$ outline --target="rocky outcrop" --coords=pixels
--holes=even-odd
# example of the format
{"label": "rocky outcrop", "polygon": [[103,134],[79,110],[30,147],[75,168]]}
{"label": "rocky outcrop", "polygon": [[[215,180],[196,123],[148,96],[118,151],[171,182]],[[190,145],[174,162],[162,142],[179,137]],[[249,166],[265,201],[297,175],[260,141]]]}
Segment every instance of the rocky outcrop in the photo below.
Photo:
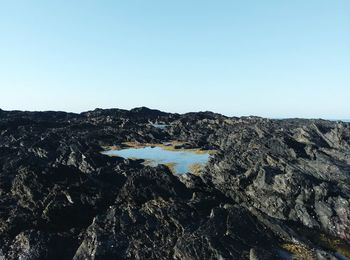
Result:
{"label": "rocky outcrop", "polygon": [[[60,112],[42,112],[0,111],[0,259],[226,259],[287,259],[293,257],[316,259],[334,259],[349,256],[350,224],[350,124],[320,120],[305,120],[299,119],[273,120],[254,117],[232,118],[209,112],[178,114],[171,114],[145,108],[137,108],[132,110],[100,109],[79,114]],[[101,155],[104,146],[119,146],[126,141],[145,143],[159,143],[174,140],[186,142],[182,147],[212,149],[218,151],[198,177],[191,174],[173,175],[166,166],[151,167],[143,165],[141,160],[131,160]],[[154,127],[153,122],[169,125],[164,128]]]}
{"label": "rocky outcrop", "polygon": [[263,121],[255,124],[251,127],[246,128],[244,132],[231,133],[228,142],[232,142],[212,160],[205,178],[212,182],[220,190],[237,201],[243,200],[246,204],[255,208],[276,219],[298,223],[310,228],[314,228],[326,233],[350,241],[350,207],[349,203],[350,179],[349,125],[318,121],[301,123],[284,121],[279,130],[273,124]]}

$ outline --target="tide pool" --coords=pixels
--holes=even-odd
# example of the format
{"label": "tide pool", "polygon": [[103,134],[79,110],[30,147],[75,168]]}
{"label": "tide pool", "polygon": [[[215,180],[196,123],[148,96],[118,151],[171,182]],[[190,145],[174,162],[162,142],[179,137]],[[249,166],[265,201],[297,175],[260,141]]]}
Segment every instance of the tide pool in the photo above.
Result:
{"label": "tide pool", "polygon": [[172,150],[166,150],[160,147],[148,147],[134,148],[129,148],[118,150],[111,150],[103,152],[103,154],[111,156],[117,156],[130,159],[142,159],[146,160],[146,164],[151,166],[155,166],[159,164],[171,165],[170,167],[174,173],[178,174],[182,174],[188,172],[193,172],[193,168],[203,167],[208,161],[210,157],[209,153],[197,153],[189,151],[183,150],[174,151]]}

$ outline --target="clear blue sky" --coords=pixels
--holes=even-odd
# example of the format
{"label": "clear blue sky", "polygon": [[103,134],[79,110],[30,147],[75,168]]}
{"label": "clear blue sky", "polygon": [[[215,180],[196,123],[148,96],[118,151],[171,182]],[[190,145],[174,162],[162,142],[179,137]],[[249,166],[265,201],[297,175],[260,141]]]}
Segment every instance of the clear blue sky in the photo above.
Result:
{"label": "clear blue sky", "polygon": [[143,106],[174,112],[209,110],[230,115],[255,115],[269,117],[301,117],[350,118],[350,0],[344,0],[222,0],[218,1],[194,0],[126,0],[122,1],[58,0],[0,1],[0,109],[42,110],[61,110],[78,112],[97,108],[129,108]]}

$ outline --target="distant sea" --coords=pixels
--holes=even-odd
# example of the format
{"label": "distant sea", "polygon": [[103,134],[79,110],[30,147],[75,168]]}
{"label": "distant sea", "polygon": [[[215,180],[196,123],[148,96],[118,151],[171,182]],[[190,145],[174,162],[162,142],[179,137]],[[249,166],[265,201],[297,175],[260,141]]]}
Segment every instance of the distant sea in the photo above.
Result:
{"label": "distant sea", "polygon": [[328,119],[332,121],[337,121],[350,122],[350,119]]}
{"label": "distant sea", "polygon": [[[350,123],[350,119],[334,119],[320,118],[321,119],[325,120],[334,121],[340,121]],[[281,120],[286,119],[294,119],[292,118],[270,118],[273,119]],[[319,118],[314,118],[315,119],[319,119]],[[300,119],[302,119],[301,117]]]}

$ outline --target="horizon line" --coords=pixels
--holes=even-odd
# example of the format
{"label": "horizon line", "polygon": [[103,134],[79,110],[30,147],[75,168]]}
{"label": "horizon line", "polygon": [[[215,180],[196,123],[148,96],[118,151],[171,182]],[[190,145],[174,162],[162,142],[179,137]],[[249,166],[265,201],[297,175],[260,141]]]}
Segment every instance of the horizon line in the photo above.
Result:
{"label": "horizon line", "polygon": [[51,112],[60,113],[77,114],[81,114],[89,112],[92,112],[96,110],[118,110],[131,111],[137,109],[143,108],[151,110],[156,110],[165,113],[172,114],[176,114],[183,115],[191,113],[212,113],[217,114],[231,118],[235,117],[240,118],[252,117],[268,119],[277,120],[299,119],[316,120],[341,121],[346,122],[350,122],[350,118],[335,118],[313,117],[302,117],[298,116],[284,117],[283,116],[271,117],[255,115],[249,114],[251,115],[234,115],[230,116],[225,113],[217,112],[209,110],[201,110],[195,111],[177,112],[165,111],[160,109],[147,107],[148,106],[141,106],[135,107],[129,109],[125,108],[121,108],[115,107],[105,108],[97,107],[93,109],[86,110],[78,112],[76,111],[61,110],[49,109],[45,110],[15,109],[4,109],[0,107],[0,111],[11,112],[31,112],[36,113],[34,112],[40,113]]}

